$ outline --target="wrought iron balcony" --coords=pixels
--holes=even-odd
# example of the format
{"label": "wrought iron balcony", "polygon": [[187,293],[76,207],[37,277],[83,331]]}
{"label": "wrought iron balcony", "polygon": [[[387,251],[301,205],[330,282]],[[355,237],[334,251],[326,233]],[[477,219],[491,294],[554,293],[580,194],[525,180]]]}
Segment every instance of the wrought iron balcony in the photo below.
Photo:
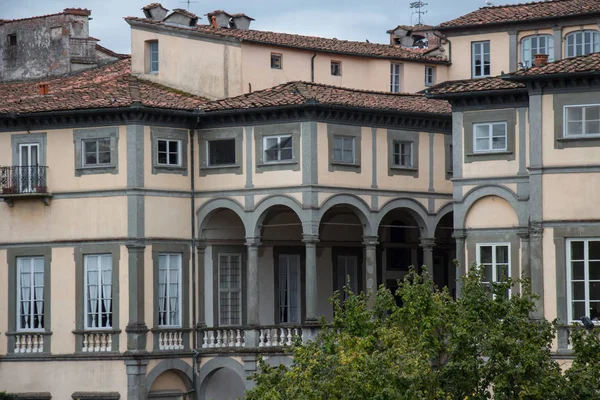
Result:
{"label": "wrought iron balcony", "polygon": [[28,198],[40,198],[48,206],[51,195],[48,191],[46,182],[47,170],[47,166],[13,166],[11,167],[0,167],[0,196],[8,205],[12,207],[15,199]]}

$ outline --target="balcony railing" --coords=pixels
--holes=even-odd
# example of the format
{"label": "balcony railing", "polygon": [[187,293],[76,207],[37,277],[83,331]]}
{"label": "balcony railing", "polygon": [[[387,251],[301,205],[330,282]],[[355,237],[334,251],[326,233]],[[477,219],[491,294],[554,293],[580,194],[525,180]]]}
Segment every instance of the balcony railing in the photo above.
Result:
{"label": "balcony railing", "polygon": [[12,166],[10,167],[0,167],[0,197],[12,207],[14,198],[40,197],[48,205],[48,200],[50,196],[48,192],[47,183],[47,166]]}
{"label": "balcony railing", "polygon": [[284,348],[289,347],[298,339],[305,343],[315,337],[320,328],[314,325],[302,326],[282,326],[240,327],[213,327],[200,329],[199,342],[199,346],[202,350],[209,351],[218,351],[221,349],[254,349],[260,351],[266,348]]}

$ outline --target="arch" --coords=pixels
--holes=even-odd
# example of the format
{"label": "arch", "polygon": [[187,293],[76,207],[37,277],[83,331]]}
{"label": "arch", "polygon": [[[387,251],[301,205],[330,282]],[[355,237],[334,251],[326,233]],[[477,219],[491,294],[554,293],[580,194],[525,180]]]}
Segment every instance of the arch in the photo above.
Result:
{"label": "arch", "polygon": [[246,232],[248,232],[247,214],[240,203],[230,198],[217,198],[209,201],[203,205],[196,211],[196,215],[198,227],[198,233],[200,236],[213,213],[221,209],[227,209],[238,215],[243,225]]}
{"label": "arch", "polygon": [[303,224],[305,221],[305,213],[300,203],[295,199],[289,196],[283,195],[273,195],[267,197],[259,202],[256,206],[252,215],[252,221],[250,225],[251,231],[255,238],[260,236],[260,227],[271,207],[276,206],[286,206],[294,212]]}
{"label": "arch", "polygon": [[[384,205],[377,214],[374,226],[377,230],[383,219],[390,212],[396,209],[405,209],[409,211],[423,230],[422,236],[427,237],[431,237],[432,232],[428,222],[430,219],[424,207],[416,200],[405,198],[393,199]],[[435,231],[435,226],[433,228]]]}
{"label": "arch", "polygon": [[228,357],[217,357],[212,359],[202,366],[199,371],[198,388],[199,398],[204,399],[206,394],[206,390],[211,377],[218,371],[224,368],[234,371],[240,378],[247,388],[249,381],[247,381],[244,366],[240,363]]}
{"label": "arch", "polygon": [[452,212],[454,212],[454,206],[453,202],[449,202],[443,206],[439,209],[436,216],[434,220],[433,229],[435,230],[439,224],[439,223],[443,217]]}
{"label": "arch", "polygon": [[504,186],[491,184],[489,185],[479,186],[469,191],[464,197],[460,208],[458,207],[455,208],[455,221],[461,226],[455,226],[455,228],[464,228],[469,211],[475,203],[483,197],[494,196],[500,197],[509,203],[517,215],[520,226],[528,226],[528,219],[527,208],[525,204],[519,202],[518,196],[511,190]]}
{"label": "arch", "polygon": [[368,205],[360,198],[354,195],[342,194],[335,195],[326,200],[320,208],[317,218],[317,227],[328,210],[335,206],[344,205],[351,207],[363,225],[363,236],[373,236],[373,227],[376,226],[373,222],[373,215]]}
{"label": "arch", "polygon": [[176,372],[182,379],[189,391],[192,387],[193,377],[193,367],[179,359],[168,359],[160,362],[149,372],[146,378],[146,393],[150,393],[152,386],[158,377],[163,373],[170,370]]}

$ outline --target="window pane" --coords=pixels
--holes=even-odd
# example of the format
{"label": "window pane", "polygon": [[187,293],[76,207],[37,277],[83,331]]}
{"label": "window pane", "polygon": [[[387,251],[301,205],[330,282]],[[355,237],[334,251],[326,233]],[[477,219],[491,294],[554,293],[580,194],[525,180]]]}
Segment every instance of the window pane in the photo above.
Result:
{"label": "window pane", "polygon": [[110,151],[106,152],[100,152],[99,155],[99,164],[110,164],[111,162],[111,155]]}
{"label": "window pane", "polygon": [[179,148],[179,142],[177,141],[170,141],[168,142],[169,146],[169,152],[178,152]]}
{"label": "window pane", "polygon": [[585,310],[585,303],[583,302],[573,302],[572,305],[572,317],[575,321],[579,319],[587,314]]}
{"label": "window pane", "polygon": [[591,282],[589,285],[589,292],[590,300],[596,300],[596,301],[600,300],[600,282]]}
{"label": "window pane", "polygon": [[208,142],[209,156],[209,165],[231,165],[236,163],[235,154],[235,139],[227,139],[225,140],[216,140]]}
{"label": "window pane", "polygon": [[342,150],[338,149],[334,149],[333,157],[334,161],[338,161],[341,162],[342,160]]}
{"label": "window pane", "polygon": [[341,137],[334,137],[334,150],[342,150],[343,146],[343,141]]}
{"label": "window pane", "polygon": [[568,122],[567,125],[567,135],[579,135],[583,134],[583,123],[581,122]]}
{"label": "window pane", "polygon": [[[588,258],[591,260],[600,260],[600,241],[589,241],[588,244]],[[580,242],[582,245],[584,244]]]}
{"label": "window pane", "polygon": [[288,148],[286,149],[291,149],[292,147],[292,137],[290,136],[286,137],[284,137],[280,138],[280,143],[279,145],[281,149]]}
{"label": "window pane", "polygon": [[490,148],[489,143],[489,139],[485,138],[481,138],[483,139],[476,139],[475,146],[475,150],[480,151],[488,150]]}
{"label": "window pane", "polygon": [[167,142],[164,140],[158,140],[158,152],[166,152],[167,150]]}
{"label": "window pane", "polygon": [[483,264],[492,263],[492,247],[490,246],[484,246],[480,247],[480,258],[479,262]]}
{"label": "window pane", "polygon": [[502,137],[506,136],[506,125],[502,124],[493,124],[492,127],[492,136],[495,137]]}
{"label": "window pane", "polygon": [[96,156],[94,152],[93,154],[86,154],[85,159],[85,165],[94,165],[98,163]]}
{"label": "window pane", "polygon": [[264,160],[268,162],[271,161],[277,161],[278,159],[278,150],[276,149],[274,150],[269,150],[265,151],[266,160]]}
{"label": "window pane", "polygon": [[158,155],[158,163],[161,164],[166,164],[167,162],[167,155],[168,154],[159,152]]}
{"label": "window pane", "polygon": [[567,110],[567,117],[568,121],[581,121],[583,118],[583,107],[569,107],[565,110]]}
{"label": "window pane", "polygon": [[501,150],[506,149],[506,138],[504,137],[494,137],[492,140],[492,149],[497,150]]}
{"label": "window pane", "polygon": [[169,153],[169,164],[172,165],[177,165],[179,164],[179,160],[178,153]]}
{"label": "window pane", "polygon": [[596,318],[600,318],[600,302],[590,302],[589,317],[592,319]]}
{"label": "window pane", "polygon": [[343,154],[343,162],[349,163],[353,163],[354,162],[353,155],[352,151],[344,151]]}
{"label": "window pane", "polygon": [[600,134],[600,121],[586,121],[585,126],[585,134],[589,134],[592,135],[597,134],[595,135]]}
{"label": "window pane", "polygon": [[[592,280],[600,280],[600,261],[593,261],[589,262],[589,279]],[[577,278],[572,278],[575,279]]]}
{"label": "window pane", "polygon": [[483,270],[483,276],[484,282],[493,282],[493,269],[491,265],[484,265]]}
{"label": "window pane", "polygon": [[477,125],[476,127],[475,125],[475,130],[476,138],[488,138],[489,136],[489,126],[487,125]]}
{"label": "window pane", "polygon": [[354,140],[351,138],[344,138],[343,143],[343,147],[344,151],[353,151],[354,144]]}
{"label": "window pane", "polygon": [[292,160],[293,156],[292,155],[292,149],[290,148],[286,148],[281,150],[281,160]]}
{"label": "window pane", "polygon": [[496,263],[506,263],[506,265],[509,261],[509,257],[508,246],[497,246],[496,249]]}
{"label": "window pane", "polygon": [[571,243],[571,259],[574,260],[584,260],[584,242],[582,241],[574,241],[572,242]]}
{"label": "window pane", "polygon": [[583,280],[585,276],[584,268],[584,262],[582,261],[576,261],[571,263],[572,265],[572,274],[571,279],[574,280]]}
{"label": "window pane", "polygon": [[585,283],[583,282],[573,282],[572,285],[572,298],[575,300],[585,300]]}

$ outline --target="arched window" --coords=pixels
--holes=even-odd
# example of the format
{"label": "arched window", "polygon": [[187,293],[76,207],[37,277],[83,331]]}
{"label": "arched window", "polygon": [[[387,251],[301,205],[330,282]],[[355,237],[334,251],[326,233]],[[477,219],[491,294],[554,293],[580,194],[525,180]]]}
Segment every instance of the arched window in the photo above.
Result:
{"label": "arched window", "polygon": [[554,39],[552,35],[536,35],[526,37],[521,40],[521,44],[522,54],[521,61],[528,66],[533,66],[534,54],[548,54],[548,61],[554,61]]}
{"label": "arched window", "polygon": [[600,51],[600,34],[598,31],[588,30],[578,31],[570,33],[566,36],[566,51],[567,57],[572,57],[586,55]]}

